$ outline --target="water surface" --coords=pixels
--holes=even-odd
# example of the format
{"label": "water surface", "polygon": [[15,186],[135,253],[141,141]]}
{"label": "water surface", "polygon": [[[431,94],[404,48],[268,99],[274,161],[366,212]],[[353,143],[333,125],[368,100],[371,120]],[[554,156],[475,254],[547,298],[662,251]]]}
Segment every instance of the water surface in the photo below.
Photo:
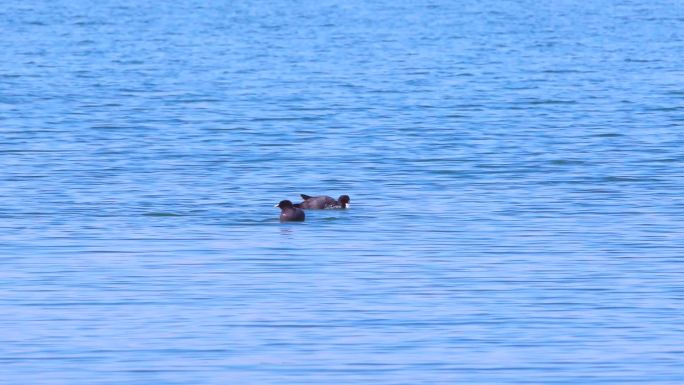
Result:
{"label": "water surface", "polygon": [[[677,1],[561,1],[548,4],[529,1],[308,2],[181,1],[167,4],[126,1],[87,1],[11,2],[0,9],[0,374],[1,384],[516,384],[680,384],[684,382],[683,255],[684,209],[684,69],[684,5]],[[280,224],[274,204],[301,194],[351,195],[351,210],[308,212],[306,223]]]}

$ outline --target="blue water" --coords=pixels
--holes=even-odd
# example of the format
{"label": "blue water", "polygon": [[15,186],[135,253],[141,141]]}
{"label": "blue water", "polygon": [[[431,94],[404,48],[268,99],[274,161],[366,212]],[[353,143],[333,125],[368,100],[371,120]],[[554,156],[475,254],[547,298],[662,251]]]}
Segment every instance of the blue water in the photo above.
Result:
{"label": "blue water", "polygon": [[[684,384],[684,3],[678,0],[636,1],[315,1],[261,2],[184,0],[172,2],[5,1],[0,11],[0,385],[185,384]],[[274,203],[303,194],[351,195],[351,210],[308,212],[305,223],[281,224]]]}

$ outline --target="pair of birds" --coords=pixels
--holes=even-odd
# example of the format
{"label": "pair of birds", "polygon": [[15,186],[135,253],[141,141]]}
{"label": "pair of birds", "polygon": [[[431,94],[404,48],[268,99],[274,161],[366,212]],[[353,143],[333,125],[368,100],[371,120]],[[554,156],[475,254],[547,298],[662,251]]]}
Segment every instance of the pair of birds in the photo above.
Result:
{"label": "pair of birds", "polygon": [[311,196],[304,194],[300,194],[303,200],[301,203],[294,204],[289,200],[282,200],[274,207],[278,207],[281,209],[280,220],[281,222],[294,221],[304,221],[305,219],[304,209],[345,209],[349,207],[350,199],[348,195],[342,195],[336,200],[329,196]]}

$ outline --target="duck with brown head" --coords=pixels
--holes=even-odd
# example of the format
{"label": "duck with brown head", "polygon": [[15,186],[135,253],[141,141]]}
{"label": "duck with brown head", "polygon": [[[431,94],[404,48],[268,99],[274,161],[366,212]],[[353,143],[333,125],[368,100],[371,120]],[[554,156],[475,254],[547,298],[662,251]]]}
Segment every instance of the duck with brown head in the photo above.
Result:
{"label": "duck with brown head", "polygon": [[304,194],[300,194],[304,201],[295,205],[295,207],[300,207],[303,209],[346,209],[350,207],[350,199],[348,195],[342,195],[336,200],[329,196],[311,196]]}

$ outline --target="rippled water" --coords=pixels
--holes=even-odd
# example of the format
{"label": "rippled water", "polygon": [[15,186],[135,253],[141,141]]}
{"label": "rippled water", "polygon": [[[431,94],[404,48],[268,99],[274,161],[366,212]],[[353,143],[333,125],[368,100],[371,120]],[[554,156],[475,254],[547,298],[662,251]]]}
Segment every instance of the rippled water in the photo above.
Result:
{"label": "rippled water", "polygon": [[[271,2],[187,1],[141,4],[135,1],[75,1],[9,1],[0,11],[0,384],[33,384],[680,384],[684,382],[684,240],[684,86],[684,3],[677,1],[579,1]],[[297,200],[299,194],[351,195],[352,210],[308,212],[306,223],[280,224],[275,203],[282,199]]]}

